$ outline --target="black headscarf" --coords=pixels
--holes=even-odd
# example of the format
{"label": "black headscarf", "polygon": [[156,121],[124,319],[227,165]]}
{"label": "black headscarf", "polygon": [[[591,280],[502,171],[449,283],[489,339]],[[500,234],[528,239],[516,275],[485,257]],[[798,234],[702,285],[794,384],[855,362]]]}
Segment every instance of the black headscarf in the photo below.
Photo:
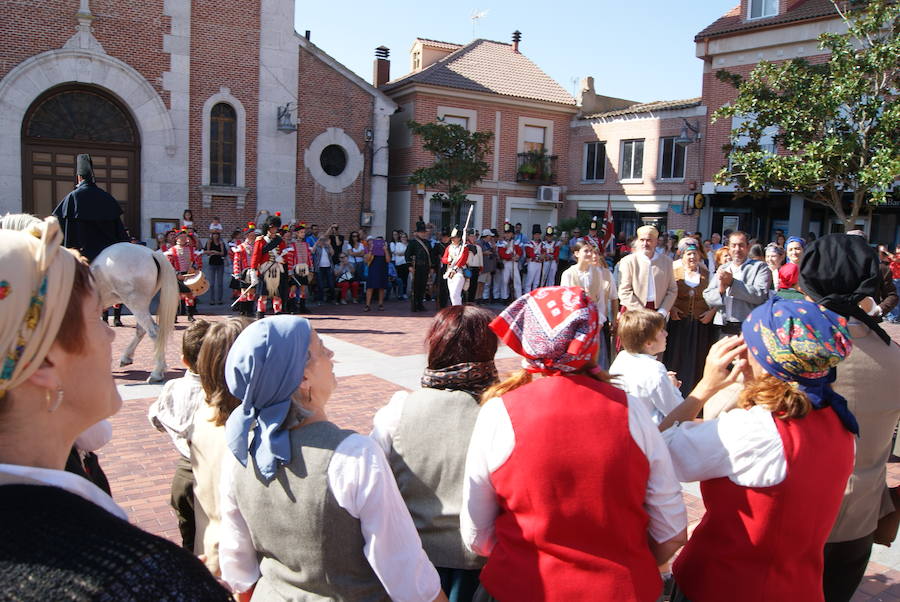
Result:
{"label": "black headscarf", "polygon": [[799,286],[814,301],[843,316],[856,318],[868,326],[887,344],[891,343],[890,336],[881,328],[873,317],[869,315],[857,304],[866,297],[877,298],[881,278],[878,256],[862,237],[843,234],[829,234],[810,243],[804,253],[800,264]]}

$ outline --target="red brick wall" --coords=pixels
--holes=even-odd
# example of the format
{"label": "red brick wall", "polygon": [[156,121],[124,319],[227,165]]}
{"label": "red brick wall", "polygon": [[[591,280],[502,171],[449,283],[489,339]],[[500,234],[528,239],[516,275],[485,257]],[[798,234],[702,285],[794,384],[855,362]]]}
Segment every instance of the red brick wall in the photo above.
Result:
{"label": "red brick wall", "polygon": [[[169,69],[169,55],[163,52],[163,35],[170,32],[170,18],[163,16],[163,0],[145,0],[141,2],[124,2],[113,0],[93,0],[89,6],[95,18],[93,25],[94,35],[109,55],[124,61],[137,70],[154,88],[168,106],[168,93],[162,89],[162,73]],[[77,21],[75,17],[80,5],[79,0],[21,0],[14,2],[3,2],[1,7],[4,38],[3,51],[0,55],[0,79],[15,66],[31,56],[50,50],[60,49],[76,31]]]}
{"label": "red brick wall", "polygon": [[[552,154],[557,156],[557,183],[563,187],[569,178],[569,125],[572,114],[491,102],[480,98],[467,99],[419,92],[393,100],[399,104],[414,103],[414,119],[420,123],[428,123],[437,119],[439,105],[477,111],[477,130],[496,134],[496,112],[501,111],[500,138],[499,180],[504,183],[515,183],[517,170],[518,126],[519,117],[529,117],[553,121],[553,137]],[[390,157],[390,190],[407,190],[406,178],[416,169],[430,165],[433,161],[433,155],[421,148],[421,141],[414,137],[410,148],[392,149]],[[502,224],[506,210],[506,197],[534,197],[536,186],[522,184],[518,190],[499,189],[491,186],[477,186],[469,190],[469,194],[485,196],[482,211],[482,223],[475,226],[482,228],[491,227],[492,197],[496,195],[499,199],[496,213],[498,225]],[[413,227],[419,216],[424,214],[423,196],[412,194],[409,228]],[[493,179],[494,143],[493,139],[489,151],[485,158],[490,166],[486,179]],[[560,219],[564,218],[564,209],[560,210]]]}
{"label": "red brick wall", "polygon": [[[193,0],[191,13],[189,167],[189,205],[193,213],[195,222],[206,228],[212,216],[221,217],[225,233],[244,225],[255,217],[257,212],[255,191],[258,124],[260,9],[258,0],[238,3],[213,0]],[[228,203],[214,202],[210,209],[201,208],[202,115],[203,105],[209,97],[220,92],[222,86],[228,87],[231,94],[241,102],[246,113],[245,134],[245,186],[249,189],[243,211],[236,208],[234,199]]]}
{"label": "red brick wall", "polygon": [[[373,127],[374,97],[355,83],[317,58],[310,52],[301,47],[299,59],[299,106],[296,214],[300,220],[318,224],[322,233],[332,223],[337,222],[345,235],[360,226],[360,211],[370,206],[371,174],[371,152],[365,141],[365,130]],[[328,193],[311,175],[304,163],[304,153],[314,139],[331,127],[340,128],[353,139],[364,158],[364,168],[355,181],[340,193]]]}

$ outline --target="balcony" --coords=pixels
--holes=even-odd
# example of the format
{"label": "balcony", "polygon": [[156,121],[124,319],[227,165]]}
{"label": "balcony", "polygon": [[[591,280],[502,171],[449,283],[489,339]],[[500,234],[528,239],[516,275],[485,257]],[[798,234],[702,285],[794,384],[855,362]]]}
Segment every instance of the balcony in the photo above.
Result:
{"label": "balcony", "polygon": [[558,157],[555,155],[550,156],[542,151],[530,151],[517,154],[517,161],[516,182],[528,182],[537,185],[553,185],[557,183],[557,161]]}

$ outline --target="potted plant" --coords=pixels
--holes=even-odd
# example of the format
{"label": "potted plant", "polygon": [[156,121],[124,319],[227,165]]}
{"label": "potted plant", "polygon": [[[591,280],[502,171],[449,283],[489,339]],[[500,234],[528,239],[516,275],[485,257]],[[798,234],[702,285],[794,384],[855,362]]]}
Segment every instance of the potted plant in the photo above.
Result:
{"label": "potted plant", "polygon": [[533,163],[527,161],[518,168],[519,179],[526,180],[531,180],[536,176],[537,172],[537,166]]}

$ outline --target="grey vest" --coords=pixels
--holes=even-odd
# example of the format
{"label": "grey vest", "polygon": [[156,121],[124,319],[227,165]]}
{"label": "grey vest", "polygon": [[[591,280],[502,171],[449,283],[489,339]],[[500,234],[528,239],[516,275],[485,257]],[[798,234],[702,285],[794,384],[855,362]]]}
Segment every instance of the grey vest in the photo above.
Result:
{"label": "grey vest", "polygon": [[335,448],[354,431],[341,430],[331,422],[318,422],[290,431],[292,458],[290,463],[280,468],[271,482],[266,485],[251,458],[246,468],[236,468],[234,487],[237,504],[247,524],[259,561],[261,575],[253,596],[262,600],[323,600],[378,601],[390,599],[363,553],[364,540],[359,521],[339,506],[328,485],[327,471]]}
{"label": "grey vest", "polygon": [[410,394],[404,404],[397,431],[394,436],[389,461],[400,491],[422,541],[423,547],[434,566],[444,568],[479,569],[485,560],[466,550],[460,535],[459,515],[461,507],[465,460],[469,442],[479,410],[476,400],[465,392],[430,389],[421,389]]}

